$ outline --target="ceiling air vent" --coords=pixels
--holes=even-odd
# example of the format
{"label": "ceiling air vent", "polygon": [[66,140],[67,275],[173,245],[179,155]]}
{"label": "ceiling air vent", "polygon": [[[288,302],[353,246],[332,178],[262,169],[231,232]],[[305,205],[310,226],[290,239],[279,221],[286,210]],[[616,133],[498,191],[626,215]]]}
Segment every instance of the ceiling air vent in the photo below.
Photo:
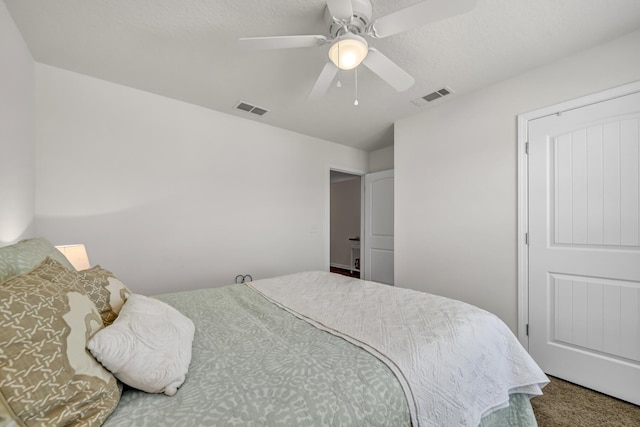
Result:
{"label": "ceiling air vent", "polygon": [[438,90],[424,96],[415,100],[411,101],[416,106],[420,107],[452,93],[455,93],[450,88],[446,87]]}
{"label": "ceiling air vent", "polygon": [[261,116],[267,113],[269,110],[250,104],[243,102],[238,103],[235,108],[240,110]]}

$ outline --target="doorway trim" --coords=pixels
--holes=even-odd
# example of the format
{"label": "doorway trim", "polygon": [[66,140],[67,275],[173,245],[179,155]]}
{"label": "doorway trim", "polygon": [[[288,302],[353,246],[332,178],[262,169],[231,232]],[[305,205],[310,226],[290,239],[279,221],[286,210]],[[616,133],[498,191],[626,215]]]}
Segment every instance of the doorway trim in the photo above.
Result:
{"label": "doorway trim", "polygon": [[331,172],[334,171],[353,175],[360,176],[361,180],[361,185],[360,194],[361,198],[360,221],[360,225],[361,247],[362,247],[364,235],[364,179],[365,171],[357,169],[346,168],[341,166],[327,165],[326,169],[325,178],[325,225],[324,229],[325,239],[325,254],[324,271],[329,271],[331,260],[330,254],[331,244],[331,232],[330,228],[331,218],[331,212],[330,208],[331,198]]}
{"label": "doorway trim", "polygon": [[583,107],[634,93],[640,92],[640,81],[638,81],[568,101],[546,107],[517,116],[517,165],[518,169],[517,182],[518,202],[517,225],[517,262],[518,266],[517,281],[518,307],[518,338],[522,345],[528,350],[529,346],[527,331],[529,320],[529,285],[528,278],[529,262],[527,237],[528,229],[528,161],[527,156],[528,130],[529,122],[536,119],[555,114],[561,114],[567,111]]}

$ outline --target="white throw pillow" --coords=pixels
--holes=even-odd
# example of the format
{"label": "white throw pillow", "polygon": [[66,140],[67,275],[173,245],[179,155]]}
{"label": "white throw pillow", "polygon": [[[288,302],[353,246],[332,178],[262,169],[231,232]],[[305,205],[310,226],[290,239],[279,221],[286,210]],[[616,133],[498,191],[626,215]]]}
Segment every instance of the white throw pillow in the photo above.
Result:
{"label": "white throw pillow", "polygon": [[195,329],[192,321],[174,308],[161,301],[138,294],[131,294],[113,324],[97,332],[87,343],[87,347],[98,360],[121,381],[130,386],[151,393],[164,393],[170,396],[174,395],[185,380],[192,354],[192,345]]}

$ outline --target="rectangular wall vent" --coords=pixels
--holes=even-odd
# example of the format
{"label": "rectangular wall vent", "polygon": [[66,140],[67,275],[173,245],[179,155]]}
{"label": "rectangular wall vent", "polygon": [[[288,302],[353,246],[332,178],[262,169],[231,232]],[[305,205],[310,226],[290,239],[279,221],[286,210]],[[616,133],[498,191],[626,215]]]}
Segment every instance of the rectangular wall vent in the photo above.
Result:
{"label": "rectangular wall vent", "polygon": [[415,100],[411,101],[416,106],[420,107],[450,94],[455,92],[448,87],[443,88],[438,90],[424,96]]}
{"label": "rectangular wall vent", "polygon": [[244,102],[239,102],[236,106],[235,108],[240,110],[261,116],[267,113],[270,110]]}

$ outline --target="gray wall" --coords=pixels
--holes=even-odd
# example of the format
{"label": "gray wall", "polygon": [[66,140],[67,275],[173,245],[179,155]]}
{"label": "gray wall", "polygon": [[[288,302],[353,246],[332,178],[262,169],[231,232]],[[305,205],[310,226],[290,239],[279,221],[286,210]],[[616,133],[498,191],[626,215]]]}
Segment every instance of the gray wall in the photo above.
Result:
{"label": "gray wall", "polygon": [[361,180],[359,176],[355,178],[343,181],[336,182],[331,184],[331,265],[346,267],[351,267],[351,248],[354,242],[349,241],[349,238],[359,237],[361,229]]}
{"label": "gray wall", "polygon": [[4,3],[0,1],[0,245],[8,244],[25,237],[31,237],[34,231],[33,227],[35,195],[34,156],[34,118],[35,114],[34,97],[34,63],[29,50],[9,14]]}
{"label": "gray wall", "polygon": [[394,147],[390,146],[370,152],[369,155],[369,171],[370,173],[394,169]]}
{"label": "gray wall", "polygon": [[329,264],[329,168],[366,171],[368,153],[329,142],[41,64],[36,64],[36,95],[38,116],[36,126],[36,219],[38,232],[59,243],[85,243],[92,262],[112,270],[134,291],[146,294],[231,284],[237,274],[252,274],[255,279],[299,271],[326,269]]}
{"label": "gray wall", "polygon": [[517,197],[516,116],[520,114],[631,82],[640,80],[640,32],[634,32],[625,37],[572,56],[471,94],[455,97],[418,115],[398,121],[395,125],[395,281],[397,286],[409,287],[470,302],[498,315],[515,331],[517,327]]}

